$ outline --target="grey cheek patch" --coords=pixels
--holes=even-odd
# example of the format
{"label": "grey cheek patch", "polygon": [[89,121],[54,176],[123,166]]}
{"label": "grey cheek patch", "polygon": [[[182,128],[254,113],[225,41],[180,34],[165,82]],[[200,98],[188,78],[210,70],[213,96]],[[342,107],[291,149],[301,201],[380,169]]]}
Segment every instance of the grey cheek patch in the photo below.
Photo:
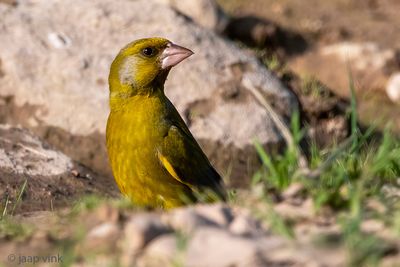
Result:
{"label": "grey cheek patch", "polygon": [[122,66],[119,71],[119,79],[122,85],[123,84],[129,84],[133,85],[135,83],[134,78],[134,74],[136,71],[136,67],[135,69],[136,63],[136,58],[132,56],[126,58],[123,63]]}

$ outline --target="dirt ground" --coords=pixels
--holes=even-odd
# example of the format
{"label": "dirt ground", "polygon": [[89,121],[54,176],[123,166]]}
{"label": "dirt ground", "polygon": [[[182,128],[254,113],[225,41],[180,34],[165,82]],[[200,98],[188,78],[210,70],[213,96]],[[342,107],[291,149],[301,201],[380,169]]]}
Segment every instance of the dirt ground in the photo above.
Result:
{"label": "dirt ground", "polygon": [[[351,42],[362,43],[373,42],[383,49],[391,49],[397,52],[396,61],[392,67],[398,71],[400,67],[400,18],[397,13],[400,8],[400,1],[396,0],[332,0],[328,1],[316,0],[299,1],[293,0],[255,0],[251,1],[235,0],[218,0],[224,10],[234,17],[248,17],[270,21],[287,31],[291,32],[300,37],[290,43],[283,52],[283,63],[291,68],[295,61],[303,57],[308,64],[315,65],[314,69],[322,69],[326,72],[332,68],[329,62],[314,61],[312,56],[305,57],[309,53],[319,47],[342,42]],[[390,101],[382,89],[370,88],[360,88],[355,80],[359,104],[358,108],[361,122],[366,125],[375,124],[382,127],[389,121],[394,122],[396,130],[400,132],[400,124],[398,120],[400,113],[399,105]],[[331,90],[338,95],[348,99],[350,91],[346,88],[332,87]],[[348,73],[344,68],[343,75],[333,77],[340,84],[348,85]],[[314,73],[315,78],[319,80],[318,74]]]}
{"label": "dirt ground", "polygon": [[[9,128],[0,129],[0,145],[3,153],[8,154],[17,151],[23,155],[23,164],[27,170],[35,170],[38,172],[28,174],[22,170],[18,171],[4,167],[0,168],[0,204],[3,213],[15,213],[28,212],[40,210],[55,210],[61,207],[69,205],[84,195],[95,194],[111,197],[115,197],[119,196],[119,192],[112,178],[94,172],[80,163],[74,162],[71,169],[58,174],[48,173],[38,162],[40,158],[41,152],[35,152],[37,144],[32,143],[34,139],[30,140],[31,135],[28,130],[13,127]],[[20,196],[23,201],[17,201]],[[18,162],[14,166],[20,166]],[[44,146],[49,147],[46,142]],[[47,157],[47,161],[52,160]]]}
{"label": "dirt ground", "polygon": [[271,20],[286,28],[297,32],[305,36],[312,46],[322,42],[327,43],[343,40],[374,41],[386,47],[400,47],[400,36],[398,33],[400,29],[400,18],[397,13],[400,8],[400,2],[396,0],[333,0],[329,1],[315,0],[300,1],[294,0],[255,0],[251,1],[235,0],[218,0],[224,9],[236,16],[251,15]]}

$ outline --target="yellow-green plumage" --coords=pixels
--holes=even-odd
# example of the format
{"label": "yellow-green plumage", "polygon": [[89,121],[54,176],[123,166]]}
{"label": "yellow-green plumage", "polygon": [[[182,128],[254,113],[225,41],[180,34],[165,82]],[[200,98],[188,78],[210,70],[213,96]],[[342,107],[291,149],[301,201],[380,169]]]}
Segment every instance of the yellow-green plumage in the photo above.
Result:
{"label": "yellow-green plumage", "polygon": [[[109,77],[110,91],[110,103],[111,111],[108,119],[106,137],[109,158],[115,179],[122,193],[129,197],[134,203],[145,206],[169,208],[180,206],[197,199],[197,193],[217,196],[223,199],[225,195],[220,176],[213,168],[204,154],[175,108],[164,94],[164,83],[170,69],[190,54],[186,50],[162,38],[150,38],[136,41],[125,47],[117,56],[112,64]],[[154,53],[150,56],[145,53],[148,48]]]}

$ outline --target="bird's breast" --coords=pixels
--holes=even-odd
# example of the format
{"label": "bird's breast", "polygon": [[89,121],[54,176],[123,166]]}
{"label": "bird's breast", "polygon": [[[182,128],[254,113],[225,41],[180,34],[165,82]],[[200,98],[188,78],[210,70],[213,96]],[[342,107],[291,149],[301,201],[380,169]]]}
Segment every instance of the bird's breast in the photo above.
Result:
{"label": "bird's breast", "polygon": [[133,97],[130,102],[126,104],[123,108],[116,111],[111,111],[108,119],[106,137],[109,154],[120,153],[113,150],[142,150],[143,152],[154,153],[161,141],[163,136],[168,129],[168,125],[165,117],[168,112],[168,107],[163,103],[162,99],[155,97],[137,96],[139,97]]}

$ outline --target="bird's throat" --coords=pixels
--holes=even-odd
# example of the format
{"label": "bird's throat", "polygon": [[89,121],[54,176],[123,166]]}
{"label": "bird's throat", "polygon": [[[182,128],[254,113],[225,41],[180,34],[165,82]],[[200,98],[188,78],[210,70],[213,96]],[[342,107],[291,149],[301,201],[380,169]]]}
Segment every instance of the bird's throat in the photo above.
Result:
{"label": "bird's throat", "polygon": [[128,103],[132,101],[133,98],[138,97],[143,97],[147,98],[152,97],[157,95],[164,96],[164,85],[162,84],[152,84],[152,86],[148,87],[138,88],[127,90],[119,91],[121,90],[110,90],[110,96],[109,100],[110,108],[111,111],[115,111],[120,110],[125,108]]}
{"label": "bird's throat", "polygon": [[164,70],[160,70],[157,76],[151,81],[147,84],[143,85],[139,85],[136,83],[124,83],[117,77],[111,74],[109,78],[110,96],[110,110],[116,110],[120,109],[125,106],[126,103],[129,102],[129,99],[137,95],[145,96],[149,97],[155,94],[159,93],[164,94],[164,84],[166,80],[170,70],[170,68]]}

